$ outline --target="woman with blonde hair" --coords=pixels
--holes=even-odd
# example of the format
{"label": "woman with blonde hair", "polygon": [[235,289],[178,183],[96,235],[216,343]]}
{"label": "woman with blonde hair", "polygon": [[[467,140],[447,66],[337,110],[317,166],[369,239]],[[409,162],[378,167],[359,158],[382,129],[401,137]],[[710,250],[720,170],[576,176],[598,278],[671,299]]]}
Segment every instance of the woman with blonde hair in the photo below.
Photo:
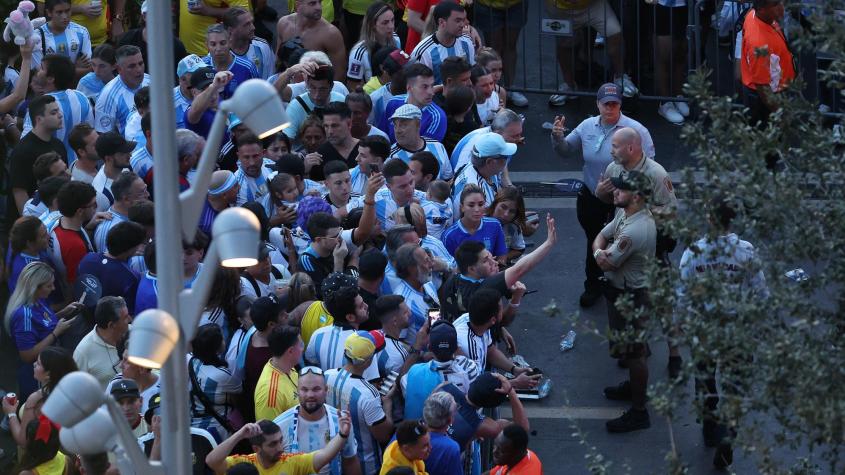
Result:
{"label": "woman with blonde hair", "polygon": [[33,375],[33,364],[41,352],[48,347],[56,344],[60,336],[73,326],[77,315],[83,308],[81,303],[74,302],[55,314],[47,303],[47,298],[55,288],[54,270],[45,262],[32,262],[23,268],[16,287],[9,300],[4,320],[6,327],[19,353],[20,359],[18,370],[18,393],[21,400],[26,398],[37,389],[37,383]]}
{"label": "woman with blonde hair", "polygon": [[383,1],[374,1],[369,5],[363,18],[360,39],[351,49],[348,62],[347,83],[350,91],[355,91],[359,85],[366,83],[372,76],[372,58],[376,51],[385,46],[394,46],[398,49],[401,48],[401,41],[394,31],[394,13],[392,8]]}

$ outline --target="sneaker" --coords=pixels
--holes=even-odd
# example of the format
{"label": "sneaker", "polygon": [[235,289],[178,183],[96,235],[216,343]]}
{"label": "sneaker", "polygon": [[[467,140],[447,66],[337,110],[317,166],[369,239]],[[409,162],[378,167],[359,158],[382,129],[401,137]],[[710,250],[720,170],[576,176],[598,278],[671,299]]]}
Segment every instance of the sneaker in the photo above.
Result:
{"label": "sneaker", "polygon": [[594,305],[602,295],[600,291],[588,289],[583,292],[579,298],[579,305],[584,308],[588,308]]}
{"label": "sneaker", "polygon": [[622,401],[631,400],[632,394],[630,385],[630,381],[627,380],[615,386],[611,386],[604,389],[604,394],[606,398],[611,400]]}
{"label": "sneaker", "polygon": [[624,74],[620,77],[615,77],[614,82],[622,85],[623,91],[623,96],[628,98],[636,96],[639,92],[638,88],[627,74]]}
{"label": "sneaker", "polygon": [[687,102],[677,101],[675,102],[674,103],[675,107],[678,111],[683,117],[688,117],[690,114],[690,110],[689,106]]}
{"label": "sneaker", "polygon": [[648,411],[644,409],[640,410],[631,408],[619,417],[606,422],[606,427],[609,433],[622,433],[650,428],[650,420]]}
{"label": "sneaker", "polygon": [[678,111],[673,102],[667,102],[660,105],[658,110],[658,114],[671,123],[676,125],[680,125],[684,123],[684,118],[682,114]]}
{"label": "sneaker", "polygon": [[717,423],[709,417],[705,417],[702,428],[702,432],[705,446],[708,447],[714,447],[718,445],[720,440],[719,427]]}
{"label": "sneaker", "polygon": [[[565,94],[555,94],[549,97],[549,104],[553,106],[561,106],[565,105],[566,101],[569,96]],[[571,87],[566,83],[562,83],[558,88],[558,92],[567,92],[571,91]]]}
{"label": "sneaker", "polygon": [[529,102],[527,98],[521,93],[516,91],[512,91],[507,93],[507,99],[509,103],[517,107],[524,107],[528,106]]}
{"label": "sneaker", "polygon": [[678,378],[681,372],[683,361],[680,356],[670,356],[667,367],[670,378],[674,380]]}
{"label": "sneaker", "polygon": [[731,465],[733,460],[733,455],[732,446],[728,443],[722,443],[719,444],[714,455],[713,464],[717,469],[724,469]]}

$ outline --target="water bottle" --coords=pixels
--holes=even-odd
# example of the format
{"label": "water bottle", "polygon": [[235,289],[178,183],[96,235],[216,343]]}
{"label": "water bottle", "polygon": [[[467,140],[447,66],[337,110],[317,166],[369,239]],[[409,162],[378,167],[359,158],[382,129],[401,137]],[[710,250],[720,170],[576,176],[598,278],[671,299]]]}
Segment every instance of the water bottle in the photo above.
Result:
{"label": "water bottle", "polygon": [[560,350],[563,352],[567,351],[573,348],[575,343],[576,335],[575,330],[570,330],[563,338],[560,344]]}

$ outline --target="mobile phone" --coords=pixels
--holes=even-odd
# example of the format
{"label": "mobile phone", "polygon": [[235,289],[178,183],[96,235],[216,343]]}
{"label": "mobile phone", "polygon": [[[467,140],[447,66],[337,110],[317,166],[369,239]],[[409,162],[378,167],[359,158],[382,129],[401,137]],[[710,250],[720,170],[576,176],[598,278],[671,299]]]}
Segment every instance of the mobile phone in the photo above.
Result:
{"label": "mobile phone", "polygon": [[527,295],[535,293],[536,293],[540,290],[527,290],[522,296]]}
{"label": "mobile phone", "polygon": [[372,174],[378,173],[381,171],[379,165],[376,163],[369,163],[368,166],[369,173]]}
{"label": "mobile phone", "polygon": [[432,308],[428,310],[428,315],[430,322],[430,324],[432,324],[439,320],[441,316],[440,309],[438,308]]}

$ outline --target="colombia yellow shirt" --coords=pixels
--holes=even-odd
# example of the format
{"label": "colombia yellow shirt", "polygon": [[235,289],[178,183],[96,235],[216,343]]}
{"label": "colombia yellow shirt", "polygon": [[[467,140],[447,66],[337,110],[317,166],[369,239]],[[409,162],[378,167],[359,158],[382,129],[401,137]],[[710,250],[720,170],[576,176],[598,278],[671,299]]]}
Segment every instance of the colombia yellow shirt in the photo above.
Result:
{"label": "colombia yellow shirt", "polygon": [[264,367],[257,383],[254,396],[255,414],[256,420],[266,419],[271,421],[283,412],[298,404],[298,394],[297,390],[298,374],[294,368],[287,374],[282,373],[268,361]]}
{"label": "colombia yellow shirt", "polygon": [[[179,23],[179,37],[183,43],[189,54],[196,54],[200,56],[205,56],[208,52],[205,45],[206,31],[209,26],[218,22],[218,18],[192,14],[188,9],[188,0],[180,0]],[[203,0],[206,5],[217,8],[242,7],[251,12],[250,0]]]}
{"label": "colombia yellow shirt", "polygon": [[272,466],[268,468],[264,468],[258,460],[256,454],[242,455],[231,455],[226,458],[227,468],[231,467],[239,463],[247,463],[256,467],[258,471],[259,475],[276,475],[280,474],[293,475],[308,475],[314,473],[313,461],[314,455],[313,453],[295,454],[285,454]]}
{"label": "colombia yellow shirt", "polygon": [[301,334],[305,347],[307,347],[311,337],[316,330],[323,327],[333,325],[333,318],[329,313],[322,301],[314,301],[309,307],[304,314],[300,324]]}

